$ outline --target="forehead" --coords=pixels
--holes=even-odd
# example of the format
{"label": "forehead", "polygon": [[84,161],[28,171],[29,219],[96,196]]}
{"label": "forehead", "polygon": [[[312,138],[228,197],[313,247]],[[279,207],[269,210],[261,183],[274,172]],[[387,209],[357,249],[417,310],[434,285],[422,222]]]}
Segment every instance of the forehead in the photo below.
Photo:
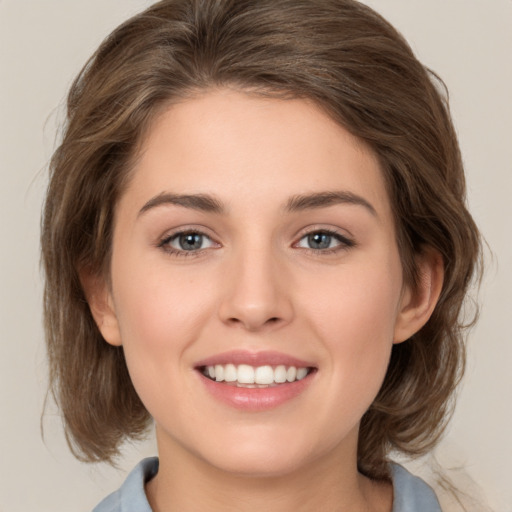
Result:
{"label": "forehead", "polygon": [[382,174],[377,158],[368,146],[331,119],[322,109],[312,102],[304,99],[276,99],[225,89],[203,93],[171,105],[158,115],[147,133],[134,168],[134,173],[125,195],[142,206],[150,197],[163,192],[186,194],[212,194],[229,204],[231,200],[242,199],[247,204],[262,206],[273,201],[283,202],[292,195],[338,190],[344,190],[364,197],[385,217],[390,207]]}

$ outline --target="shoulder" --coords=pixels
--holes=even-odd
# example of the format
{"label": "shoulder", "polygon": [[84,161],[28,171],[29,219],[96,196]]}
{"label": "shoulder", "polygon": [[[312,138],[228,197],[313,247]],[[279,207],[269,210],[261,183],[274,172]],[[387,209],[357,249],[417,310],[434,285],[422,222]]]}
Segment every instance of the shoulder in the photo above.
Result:
{"label": "shoulder", "polygon": [[392,464],[391,467],[394,493],[393,508],[392,512],[442,512],[436,496],[432,488],[421,479],[413,475],[403,467],[397,464]]}
{"label": "shoulder", "polygon": [[147,500],[144,489],[145,483],[153,477],[158,472],[158,459],[157,457],[143,459],[130,473],[121,487],[116,491],[108,496],[95,507],[92,512],[152,512]]}

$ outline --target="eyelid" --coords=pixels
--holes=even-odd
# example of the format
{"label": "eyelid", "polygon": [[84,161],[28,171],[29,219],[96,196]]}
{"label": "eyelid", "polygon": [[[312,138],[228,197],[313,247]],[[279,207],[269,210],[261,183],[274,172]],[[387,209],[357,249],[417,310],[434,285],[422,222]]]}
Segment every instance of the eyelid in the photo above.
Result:
{"label": "eyelid", "polygon": [[[185,225],[165,232],[157,241],[155,245],[167,253],[176,256],[198,256],[208,250],[214,248],[218,248],[222,246],[211,233],[209,229],[203,226],[193,225]],[[307,251],[317,255],[324,255],[349,250],[357,245],[352,235],[341,229],[336,227],[321,225],[314,225],[303,228],[297,235],[291,247]],[[203,236],[210,240],[211,244],[209,247],[191,250],[178,249],[170,246],[170,242],[178,236],[191,233]],[[334,247],[319,249],[304,247],[299,246],[300,241],[306,237],[316,233],[321,233],[331,236],[336,239],[339,243]]]}
{"label": "eyelid", "polygon": [[[330,226],[314,225],[302,229],[298,234],[295,242],[291,245],[294,247],[317,254],[327,254],[341,251],[345,251],[354,247],[357,245],[355,240],[352,235],[349,234],[344,230]],[[318,249],[303,247],[299,247],[298,244],[306,237],[316,233],[322,233],[333,237],[340,243],[334,247],[323,249]]]}
{"label": "eyelid", "polygon": [[[169,254],[177,256],[197,256],[207,250],[213,248],[218,248],[221,244],[216,241],[215,237],[210,234],[208,229],[202,226],[192,225],[185,226],[182,226],[165,232],[157,241],[156,246]],[[188,250],[174,248],[169,244],[172,240],[184,234],[195,234],[203,236],[211,241],[211,246],[194,250]]]}

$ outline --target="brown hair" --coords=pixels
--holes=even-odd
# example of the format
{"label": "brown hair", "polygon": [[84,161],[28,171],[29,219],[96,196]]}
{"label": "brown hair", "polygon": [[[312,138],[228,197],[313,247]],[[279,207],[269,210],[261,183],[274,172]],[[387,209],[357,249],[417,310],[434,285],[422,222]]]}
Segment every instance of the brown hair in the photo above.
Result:
{"label": "brown hair", "polygon": [[92,318],[78,275],[82,269],[108,277],[114,208],[129,175],[130,163],[147,128],[158,111],[170,102],[197,91],[225,85],[271,96],[307,98],[317,103],[334,119],[371,147],[380,160],[394,210],[398,244],[407,281],[416,282],[415,258],[427,245],[439,251],[444,261],[445,278],[439,302],[426,326],[406,342],[394,346],[386,378],[376,399],[362,419],[358,452],[359,469],[372,478],[388,477],[387,455],[392,448],[408,454],[421,454],[435,444],[450,415],[452,394],[464,370],[461,312],[464,298],[480,257],[479,233],[465,206],[465,181],[457,140],[439,80],[420,64],[401,35],[373,10],[353,0],[163,0],[123,24],[106,39],[75,80],[68,97],[68,116],[62,143],[53,156],[42,230],[42,250],[45,276],[45,321],[50,370],[50,388],[63,413],[68,441],[75,455],[86,461],[113,460],[123,440],[142,436],[151,420],[130,382],[122,349],[106,344]]}

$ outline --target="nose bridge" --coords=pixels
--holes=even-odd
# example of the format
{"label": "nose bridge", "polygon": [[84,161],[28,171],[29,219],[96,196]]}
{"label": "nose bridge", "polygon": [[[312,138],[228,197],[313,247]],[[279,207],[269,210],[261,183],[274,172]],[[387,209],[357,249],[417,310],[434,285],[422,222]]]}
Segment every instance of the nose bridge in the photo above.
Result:
{"label": "nose bridge", "polygon": [[222,320],[231,324],[239,324],[252,331],[274,325],[287,323],[291,319],[292,313],[292,307],[289,294],[285,284],[287,275],[283,259],[273,247],[271,241],[267,240],[258,243],[255,239],[252,243],[243,244],[233,250],[227,271],[226,280],[228,284],[220,309]]}

